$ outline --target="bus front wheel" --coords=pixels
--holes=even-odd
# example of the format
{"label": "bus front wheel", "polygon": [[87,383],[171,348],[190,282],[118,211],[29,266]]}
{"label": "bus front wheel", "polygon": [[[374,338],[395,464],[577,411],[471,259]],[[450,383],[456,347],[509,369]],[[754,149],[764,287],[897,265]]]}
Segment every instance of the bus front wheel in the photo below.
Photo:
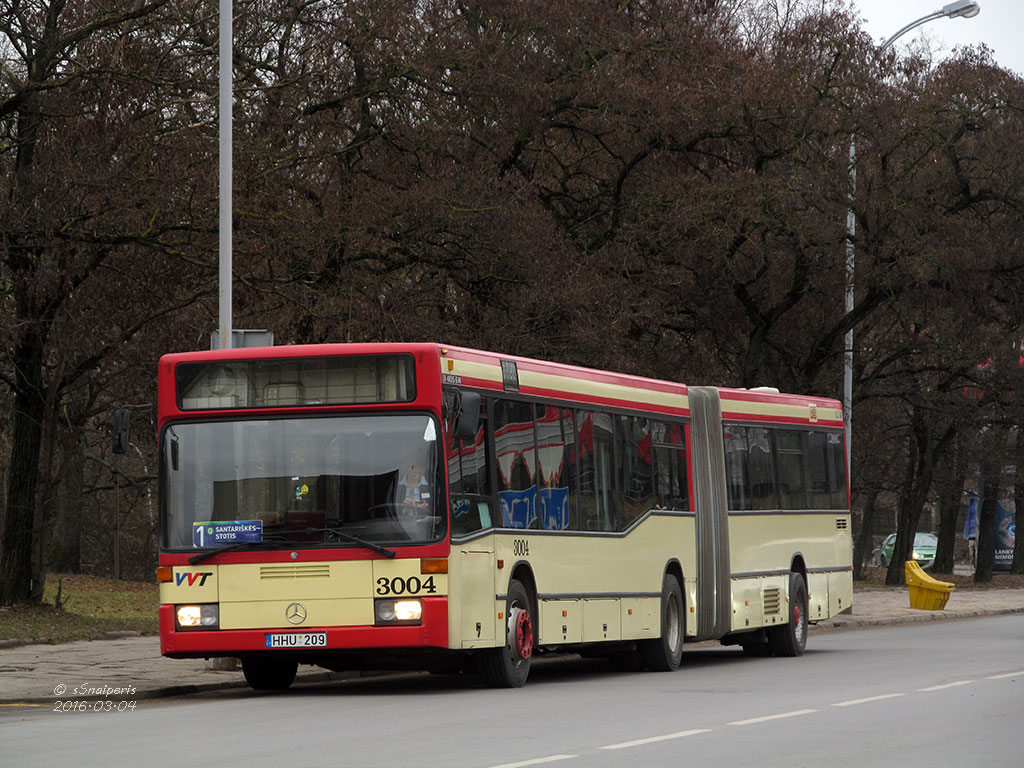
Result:
{"label": "bus front wheel", "polygon": [[684,641],[685,625],[684,604],[681,587],[677,578],[672,574],[666,573],[663,578],[663,587],[661,603],[661,630],[659,638],[639,641],[638,646],[648,668],[654,671],[673,671],[680,666]]}
{"label": "bus front wheel", "polygon": [[290,687],[296,676],[297,670],[297,661],[281,658],[247,657],[242,659],[242,670],[247,683],[255,690],[284,690]]}
{"label": "bus front wheel", "polygon": [[529,673],[530,664],[535,641],[532,602],[528,592],[521,582],[513,579],[509,584],[506,615],[506,644],[502,647],[482,650],[479,657],[481,674],[486,684],[491,687],[510,688],[524,686]]}

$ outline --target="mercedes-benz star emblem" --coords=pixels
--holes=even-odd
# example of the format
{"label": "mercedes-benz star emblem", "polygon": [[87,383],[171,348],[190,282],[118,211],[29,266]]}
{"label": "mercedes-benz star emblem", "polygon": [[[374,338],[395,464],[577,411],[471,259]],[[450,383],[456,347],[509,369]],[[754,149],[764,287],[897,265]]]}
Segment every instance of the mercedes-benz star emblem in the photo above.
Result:
{"label": "mercedes-benz star emblem", "polygon": [[295,601],[286,607],[285,614],[286,618],[289,623],[296,624],[300,624],[306,619],[307,615],[306,609],[304,605]]}

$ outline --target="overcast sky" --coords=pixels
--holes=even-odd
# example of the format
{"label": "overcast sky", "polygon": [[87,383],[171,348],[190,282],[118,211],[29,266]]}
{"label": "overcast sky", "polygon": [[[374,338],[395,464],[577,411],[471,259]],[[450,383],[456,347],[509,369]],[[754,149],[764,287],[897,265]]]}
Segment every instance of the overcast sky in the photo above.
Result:
{"label": "overcast sky", "polygon": [[[907,33],[895,44],[899,46],[919,41],[923,34],[935,45],[941,57],[947,55],[957,46],[983,43],[991,49],[998,64],[1024,76],[1024,0],[978,0],[981,10],[980,14],[972,18],[936,19]],[[882,43],[907,24],[940,8],[952,0],[853,0],[863,20],[864,28],[878,44]]]}

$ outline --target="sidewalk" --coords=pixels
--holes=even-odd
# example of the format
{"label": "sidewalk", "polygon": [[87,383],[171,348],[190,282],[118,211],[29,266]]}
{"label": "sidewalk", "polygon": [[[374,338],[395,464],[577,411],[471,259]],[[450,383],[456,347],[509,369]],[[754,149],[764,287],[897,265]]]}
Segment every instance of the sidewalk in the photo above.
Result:
{"label": "sidewalk", "polygon": [[[115,708],[141,699],[174,696],[247,685],[240,669],[211,669],[212,663],[201,660],[172,660],[160,656],[158,637],[130,637],[96,641],[83,641],[57,645],[27,645],[0,649],[0,704],[26,704],[54,706],[61,702],[108,702]],[[943,611],[925,611],[910,609],[907,589],[866,588],[855,591],[852,611],[816,625],[811,633],[888,625],[976,617],[1024,612],[1024,589],[970,589],[954,591]],[[342,676],[314,667],[301,667],[297,680],[306,682],[338,679]]]}

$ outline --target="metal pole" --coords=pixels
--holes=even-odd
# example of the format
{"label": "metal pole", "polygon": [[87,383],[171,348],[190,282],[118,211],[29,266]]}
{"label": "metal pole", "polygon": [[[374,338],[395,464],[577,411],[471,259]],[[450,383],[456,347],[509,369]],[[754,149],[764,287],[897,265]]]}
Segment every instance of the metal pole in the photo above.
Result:
{"label": "metal pole", "polygon": [[114,560],[113,567],[115,580],[120,580],[120,556],[119,552],[120,544],[119,515],[119,475],[115,475],[115,488],[114,511]]}
{"label": "metal pole", "polygon": [[[856,194],[856,147],[854,134],[851,138],[849,153],[849,187],[847,220],[845,313],[848,317],[854,308],[854,278],[855,256],[854,238],[856,229],[855,216],[853,208]],[[954,0],[938,10],[914,20],[885,41],[880,47],[880,52],[884,52],[899,38],[908,32],[930,21],[940,18],[972,18],[980,13],[980,4],[974,0]],[[844,409],[847,464],[847,476],[851,478],[852,450],[852,382],[853,360],[853,332],[852,327],[845,334],[844,367],[844,394],[843,405]]]}
{"label": "metal pole", "polygon": [[[845,312],[848,317],[852,312],[854,307],[854,289],[855,255],[854,239],[856,231],[856,221],[853,207],[856,193],[856,151],[855,136],[851,136],[849,152],[849,203],[847,217],[846,274]],[[844,410],[847,472],[847,478],[851,477],[852,465],[852,391],[853,369],[853,330],[851,325],[845,336],[844,373],[844,397],[843,406]]]}
{"label": "metal pole", "polygon": [[219,5],[219,231],[219,345],[221,349],[230,349],[232,345],[232,106],[232,43],[233,37],[232,0],[220,0]]}

